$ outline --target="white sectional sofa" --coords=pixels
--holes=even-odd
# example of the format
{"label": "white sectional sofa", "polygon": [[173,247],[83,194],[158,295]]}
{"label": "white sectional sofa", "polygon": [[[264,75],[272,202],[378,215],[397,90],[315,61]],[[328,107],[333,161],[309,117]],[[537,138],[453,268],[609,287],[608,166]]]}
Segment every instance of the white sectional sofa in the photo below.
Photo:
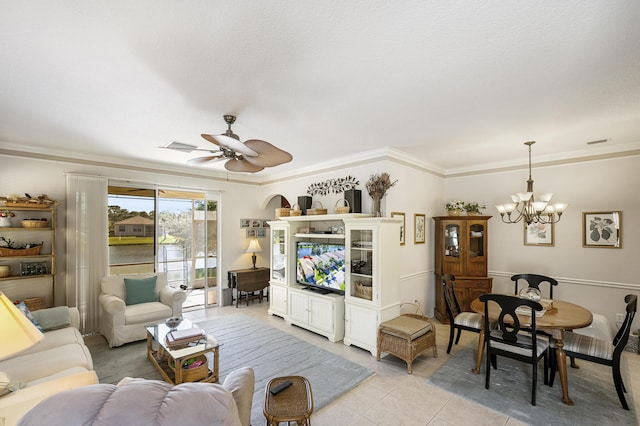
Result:
{"label": "white sectional sofa", "polygon": [[35,345],[9,358],[0,361],[0,372],[6,373],[12,381],[20,382],[25,387],[0,397],[0,418],[4,417],[5,426],[13,425],[28,411],[42,400],[59,392],[85,385],[98,383],[98,378],[94,371],[91,355],[78,329],[79,321],[79,313],[76,308],[58,307],[31,312],[33,316],[45,329],[44,338]]}

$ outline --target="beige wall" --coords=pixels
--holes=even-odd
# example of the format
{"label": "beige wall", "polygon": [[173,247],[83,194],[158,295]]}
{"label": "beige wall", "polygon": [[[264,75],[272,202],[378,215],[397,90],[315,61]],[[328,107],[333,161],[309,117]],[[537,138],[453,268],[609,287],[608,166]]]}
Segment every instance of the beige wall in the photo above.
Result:
{"label": "beige wall", "polygon": [[[143,171],[0,156],[0,194],[17,193],[47,193],[52,199],[63,200],[65,190],[64,175],[68,172],[95,174],[128,181],[220,192],[220,278],[226,287],[226,270],[247,267],[249,260],[244,251],[247,241],[238,221],[242,217],[273,218],[278,195],[283,195],[293,202],[306,191],[310,183],[351,175],[358,179],[363,192],[363,212],[371,212],[371,200],[363,186],[371,174],[387,171],[398,183],[389,190],[383,201],[383,211],[387,216],[393,211],[406,212],[406,245],[401,247],[401,292],[403,301],[409,303],[417,299],[426,315],[432,315],[434,304],[433,247],[433,222],[430,217],[443,214],[446,201],[456,198],[488,204],[487,213],[493,215],[489,229],[489,268],[497,291],[512,291],[510,275],[521,272],[536,272],[556,277],[561,283],[556,297],[577,302],[605,315],[614,324],[616,312],[622,312],[622,296],[640,289],[634,264],[640,257],[640,208],[638,198],[634,195],[640,183],[640,156],[538,168],[532,170],[536,193],[554,191],[556,200],[568,202],[570,206],[555,230],[555,247],[523,246],[523,225],[509,225],[501,223],[493,205],[507,201],[510,193],[524,190],[527,177],[527,169],[444,179],[426,171],[401,162],[388,160],[335,168],[330,171],[280,181],[266,185],[249,185],[217,180]],[[582,211],[622,210],[623,214],[623,248],[618,250],[583,248],[581,240]],[[428,226],[426,244],[413,244],[413,216],[416,212],[426,214]],[[58,284],[55,303],[64,304],[64,238],[58,238]],[[341,195],[331,194],[325,197],[315,197],[331,212]],[[262,253],[258,254],[258,266],[267,266],[269,257],[268,244],[264,244]],[[59,209],[59,229],[64,230],[64,201]],[[409,311],[414,308],[407,304],[402,310]]]}

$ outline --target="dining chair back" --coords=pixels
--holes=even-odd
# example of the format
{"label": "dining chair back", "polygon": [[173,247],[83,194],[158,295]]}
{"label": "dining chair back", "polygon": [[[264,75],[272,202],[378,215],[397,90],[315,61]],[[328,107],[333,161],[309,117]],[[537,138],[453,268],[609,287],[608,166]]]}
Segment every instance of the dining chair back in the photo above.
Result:
{"label": "dining chair back", "polygon": [[548,276],[526,273],[513,275],[511,278],[515,285],[515,295],[519,294],[519,280],[523,280],[527,282],[527,286],[535,288],[541,291],[544,290],[540,288],[540,284],[544,283],[548,283],[549,291],[548,298],[553,299],[553,288],[558,285],[558,281]]}
{"label": "dining chair back", "polygon": [[[497,370],[497,355],[524,362],[532,365],[531,405],[536,405],[536,396],[538,364],[540,360],[544,359],[544,383],[548,384],[548,352],[549,344],[548,339],[538,338],[536,334],[536,317],[535,312],[544,309],[539,302],[510,295],[488,293],[480,296],[480,301],[484,302],[485,329],[491,331],[485,333],[486,362],[485,375],[485,388],[489,390],[491,366]],[[497,321],[491,330],[489,310],[490,303],[495,303],[501,308]],[[531,319],[530,323],[522,324],[517,314]],[[527,330],[526,334],[520,332]]]}
{"label": "dining chair back", "polygon": [[[573,357],[604,365],[611,366],[613,379],[617,394],[622,406],[626,410],[630,410],[624,395],[626,391],[621,375],[620,364],[622,353],[628,341],[632,324],[637,308],[637,295],[630,294],[625,296],[626,310],[625,318],[621,326],[611,342],[603,340],[593,337],[571,332],[566,332],[564,338],[564,350],[567,356]],[[550,381],[552,387],[555,377],[555,365],[552,365]]]}
{"label": "dining chair back", "polygon": [[456,295],[454,286],[455,280],[455,276],[451,274],[443,274],[442,281],[443,290],[447,313],[449,318],[450,332],[447,353],[450,353],[453,343],[455,333],[457,329],[457,336],[455,340],[456,346],[459,342],[462,330],[478,333],[482,330],[483,322],[482,315],[474,312],[463,312]]}

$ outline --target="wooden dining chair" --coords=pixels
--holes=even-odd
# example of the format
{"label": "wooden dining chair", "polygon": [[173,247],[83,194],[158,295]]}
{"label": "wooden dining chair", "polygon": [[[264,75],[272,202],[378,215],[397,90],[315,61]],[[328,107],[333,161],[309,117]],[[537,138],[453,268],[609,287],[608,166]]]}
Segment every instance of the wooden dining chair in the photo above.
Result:
{"label": "wooden dining chair", "polygon": [[514,281],[515,287],[515,295],[519,294],[519,280],[523,280],[527,282],[527,286],[535,288],[541,291],[541,294],[543,289],[540,288],[540,284],[545,283],[549,283],[549,289],[548,298],[553,300],[553,288],[558,285],[558,281],[550,277],[542,275],[525,273],[521,274],[518,274],[511,276],[511,280]]}
{"label": "wooden dining chair", "polygon": [[[485,388],[489,390],[491,366],[497,370],[497,355],[527,363],[532,365],[531,404],[536,406],[537,375],[539,360],[544,359],[544,383],[548,385],[548,355],[549,343],[548,339],[538,338],[536,334],[536,319],[535,312],[544,309],[540,303],[532,300],[509,295],[488,293],[481,295],[479,299],[485,304],[485,312],[484,316],[485,330],[491,330],[485,333],[486,362],[485,373]],[[492,330],[489,318],[489,303],[497,303],[501,310],[497,321]],[[521,313],[523,309],[531,319],[531,324],[525,328],[533,333],[520,333],[524,328],[520,322],[516,309]]]}
{"label": "wooden dining chair", "polygon": [[[624,395],[626,391],[621,375],[620,366],[620,361],[622,353],[628,341],[632,324],[637,308],[637,296],[630,294],[625,296],[626,310],[625,318],[619,330],[611,342],[592,337],[570,332],[566,332],[563,339],[564,345],[564,350],[567,356],[573,357],[600,364],[612,367],[612,374],[617,394],[622,406],[626,410],[630,410]],[[550,386],[553,386],[555,375],[556,366],[554,360],[552,360]]]}
{"label": "wooden dining chair", "polygon": [[452,347],[456,330],[457,330],[457,336],[455,340],[456,346],[459,342],[462,330],[480,333],[483,325],[483,318],[481,314],[473,312],[463,312],[461,308],[454,289],[455,276],[451,274],[444,274],[442,277],[442,283],[447,313],[449,318],[450,330],[449,341],[447,351],[449,354]]}

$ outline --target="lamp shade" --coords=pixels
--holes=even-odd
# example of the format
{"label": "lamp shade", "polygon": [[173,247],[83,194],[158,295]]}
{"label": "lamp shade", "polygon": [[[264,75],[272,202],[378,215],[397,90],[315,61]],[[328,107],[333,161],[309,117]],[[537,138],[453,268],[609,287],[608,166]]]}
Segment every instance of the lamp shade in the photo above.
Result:
{"label": "lamp shade", "polygon": [[249,253],[253,253],[262,252],[262,249],[257,239],[252,239],[250,242],[248,247],[245,252]]}
{"label": "lamp shade", "polygon": [[0,346],[0,360],[32,346],[42,339],[43,335],[19,309],[8,299],[4,293],[0,292],[0,342],[3,342]]}

